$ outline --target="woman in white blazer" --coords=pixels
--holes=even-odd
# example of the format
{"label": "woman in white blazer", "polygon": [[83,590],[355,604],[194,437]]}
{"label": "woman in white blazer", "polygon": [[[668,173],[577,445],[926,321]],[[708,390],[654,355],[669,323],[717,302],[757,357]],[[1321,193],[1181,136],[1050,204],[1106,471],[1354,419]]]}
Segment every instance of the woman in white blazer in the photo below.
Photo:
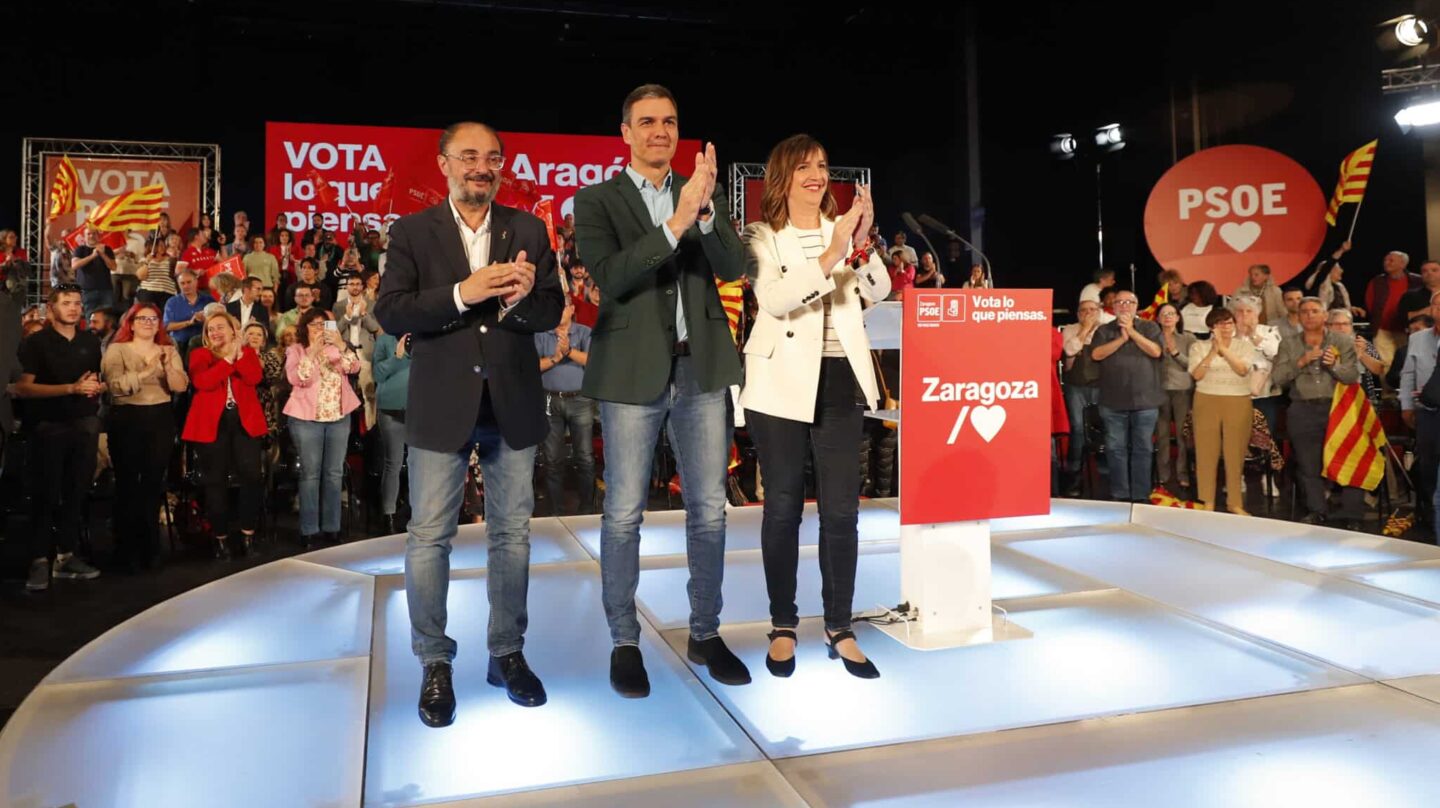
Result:
{"label": "woman in white blazer", "polygon": [[806,456],[812,457],[820,518],[819,551],[827,651],[858,678],[877,678],[879,674],[857,645],[851,626],[858,540],[859,455],[864,409],[876,406],[879,396],[862,317],[862,300],[882,301],[890,291],[890,275],[866,237],[874,217],[869,188],[859,187],[851,210],[837,219],[837,204],[829,188],[829,171],[824,147],[807,135],[795,135],[776,146],[769,157],[761,206],[762,221],[746,228],[747,270],[760,309],[745,347],[745,383],[740,399],[765,481],[762,550],[773,627],[766,664],[774,676],[793,674],[798,611],[795,602],[799,528],[804,500]]}

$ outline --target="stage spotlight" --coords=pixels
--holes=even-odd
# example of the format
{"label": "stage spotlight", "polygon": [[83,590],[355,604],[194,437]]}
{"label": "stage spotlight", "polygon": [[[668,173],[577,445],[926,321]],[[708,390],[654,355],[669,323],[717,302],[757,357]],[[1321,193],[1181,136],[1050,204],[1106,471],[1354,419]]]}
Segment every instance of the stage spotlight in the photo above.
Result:
{"label": "stage spotlight", "polygon": [[1078,144],[1073,135],[1069,133],[1062,133],[1054,136],[1051,142],[1050,149],[1051,153],[1060,159],[1069,159],[1075,156]]}
{"label": "stage spotlight", "polygon": [[1394,30],[1397,39],[1404,47],[1415,47],[1425,43],[1429,37],[1430,29],[1425,21],[1413,15],[1405,15],[1396,22]]}
{"label": "stage spotlight", "polygon": [[1431,100],[1413,103],[1396,113],[1395,119],[1402,131],[1407,132],[1414,127],[1422,127],[1440,124],[1440,100]]}
{"label": "stage spotlight", "polygon": [[1117,151],[1124,148],[1125,144],[1123,133],[1118,123],[1113,123],[1096,129],[1094,136],[1096,146],[1106,151]]}

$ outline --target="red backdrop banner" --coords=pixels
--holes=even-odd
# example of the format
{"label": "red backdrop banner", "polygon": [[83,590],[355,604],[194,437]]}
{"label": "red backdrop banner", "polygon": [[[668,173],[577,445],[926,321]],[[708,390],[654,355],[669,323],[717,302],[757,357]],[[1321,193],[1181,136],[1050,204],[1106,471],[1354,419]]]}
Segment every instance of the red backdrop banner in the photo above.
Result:
{"label": "red backdrop banner", "polygon": [[[289,230],[307,229],[318,216],[328,229],[339,231],[342,241],[358,220],[372,228],[442,202],[448,194],[445,179],[436,165],[440,129],[310,124],[269,122],[266,129],[266,230],[282,214]],[[575,191],[614,176],[628,165],[630,150],[617,134],[596,136],[501,132],[508,158],[498,202],[535,211],[548,198],[557,224],[572,210]],[[701,143],[693,140],[681,140],[674,162],[677,172],[688,177]]]}
{"label": "red backdrop banner", "polygon": [[[111,198],[154,184],[164,184],[166,209],[170,216],[172,229],[183,230],[197,223],[201,205],[201,161],[118,158],[87,158],[71,155],[78,178],[78,211],[58,217],[53,224],[56,233],[69,233],[83,223],[97,206]],[[47,212],[49,190],[53,185],[62,155],[52,154],[44,157],[44,184]]]}
{"label": "red backdrop banner", "polygon": [[1257,264],[1269,265],[1277,285],[1292,279],[1315,257],[1324,240],[1326,201],[1318,184],[1300,164],[1278,152],[1256,146],[1238,145],[1205,149],[1173,165],[1151,191],[1143,219],[1149,248],[1162,267],[1179,269],[1186,281],[1207,280],[1222,294],[1232,294],[1245,280],[1248,267]]}
{"label": "red backdrop banner", "polygon": [[1011,289],[1007,290],[910,290],[903,301],[900,443],[900,508],[902,524],[927,524],[1048,513],[1050,492],[1051,340],[1052,290]]}

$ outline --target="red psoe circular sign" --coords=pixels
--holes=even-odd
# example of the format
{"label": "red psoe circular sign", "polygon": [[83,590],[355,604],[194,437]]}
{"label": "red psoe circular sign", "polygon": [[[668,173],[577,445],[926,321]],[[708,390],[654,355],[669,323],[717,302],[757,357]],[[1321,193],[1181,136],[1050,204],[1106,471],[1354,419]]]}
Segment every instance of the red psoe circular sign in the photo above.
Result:
{"label": "red psoe circular sign", "polygon": [[1319,186],[1301,165],[1279,152],[1257,146],[1235,145],[1206,149],[1182,160],[1165,173],[1150,194],[1143,219],[1149,248],[1162,267],[1178,269],[1186,281],[1207,280],[1222,294],[1230,294],[1245,281],[1250,265],[1269,264],[1276,284],[1286,282],[1305,268],[1321,247],[1325,234],[1325,201]]}

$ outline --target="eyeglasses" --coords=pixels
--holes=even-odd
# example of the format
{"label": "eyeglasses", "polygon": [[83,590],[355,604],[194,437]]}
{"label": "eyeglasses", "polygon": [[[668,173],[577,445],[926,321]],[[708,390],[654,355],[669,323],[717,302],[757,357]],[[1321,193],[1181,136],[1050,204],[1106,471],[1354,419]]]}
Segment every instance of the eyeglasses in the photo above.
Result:
{"label": "eyeglasses", "polygon": [[490,168],[498,170],[504,167],[506,160],[504,155],[497,153],[482,154],[472,151],[467,151],[460,154],[441,153],[446,157],[458,161],[467,169],[477,167],[483,160]]}
{"label": "eyeglasses", "polygon": [[1133,299],[1117,299],[1113,301],[1115,306],[1119,306],[1124,305],[1133,306],[1138,305],[1138,301]]}
{"label": "eyeglasses", "polygon": [[159,322],[159,318],[152,315],[148,315],[144,316],[137,316],[133,318],[133,322],[138,323],[144,323],[155,324]]}

